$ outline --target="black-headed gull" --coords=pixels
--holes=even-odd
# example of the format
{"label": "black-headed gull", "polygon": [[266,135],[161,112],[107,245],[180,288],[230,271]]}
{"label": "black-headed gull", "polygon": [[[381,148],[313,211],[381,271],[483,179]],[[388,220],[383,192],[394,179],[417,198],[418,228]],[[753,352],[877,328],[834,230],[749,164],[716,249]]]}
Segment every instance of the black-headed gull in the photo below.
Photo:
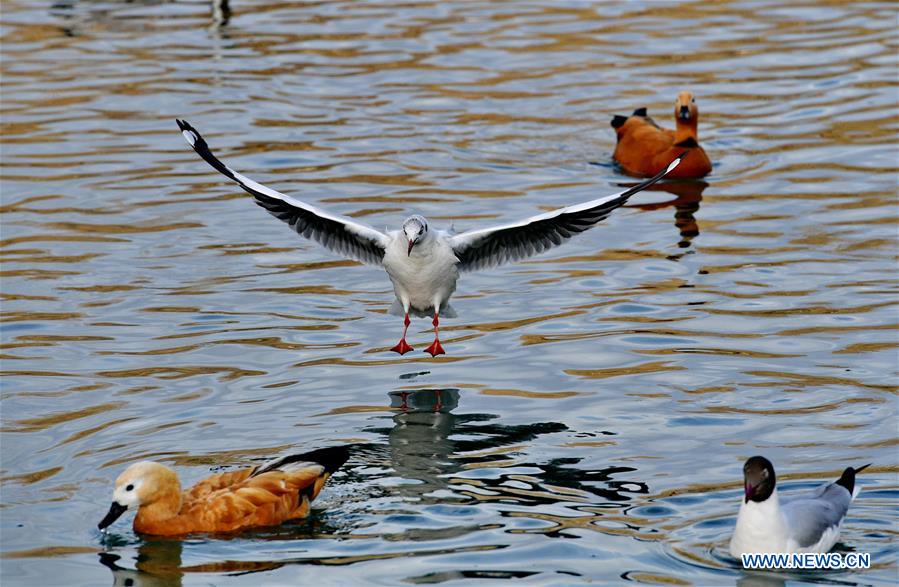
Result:
{"label": "black-headed gull", "polygon": [[730,552],[735,558],[747,553],[787,553],[802,552],[823,553],[829,551],[838,540],[842,523],[852,502],[860,490],[855,484],[856,474],[870,465],[857,468],[847,467],[837,481],[823,485],[813,491],[780,499],[776,489],[776,478],[772,462],[761,456],[755,456],[746,461],[743,469],[745,496],[740,508],[734,533],[730,542]]}
{"label": "black-headed gull", "polygon": [[314,240],[336,252],[367,264],[383,265],[393,283],[396,299],[390,310],[391,314],[405,316],[402,339],[391,350],[403,354],[414,349],[405,341],[411,314],[421,317],[433,317],[435,340],[425,351],[434,356],[445,353],[438,335],[439,316],[455,317],[456,313],[449,304],[460,272],[486,268],[526,258],[543,252],[594,226],[635,194],[654,184],[677,167],[683,156],[674,159],[667,168],[653,177],[623,192],[537,215],[519,222],[456,234],[439,230],[429,230],[428,220],[417,214],[404,220],[401,230],[382,232],[352,219],[329,213],[255,182],[230,168],[215,157],[198,131],[185,121],[177,120],[186,140],[207,163],[252,195],[257,203],[279,219],[287,223],[300,235]]}

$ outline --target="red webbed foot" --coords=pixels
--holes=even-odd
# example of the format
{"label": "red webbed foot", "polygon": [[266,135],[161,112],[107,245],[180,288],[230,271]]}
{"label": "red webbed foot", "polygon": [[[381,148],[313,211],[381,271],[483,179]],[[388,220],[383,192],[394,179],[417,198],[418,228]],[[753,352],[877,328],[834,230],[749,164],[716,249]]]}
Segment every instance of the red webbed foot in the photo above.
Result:
{"label": "red webbed foot", "polygon": [[439,355],[446,354],[439,340],[435,339],[431,345],[423,351],[429,353],[433,358]]}
{"label": "red webbed foot", "polygon": [[403,338],[393,347],[390,350],[399,354],[402,355],[410,351],[414,350],[414,348],[406,342],[405,338]]}

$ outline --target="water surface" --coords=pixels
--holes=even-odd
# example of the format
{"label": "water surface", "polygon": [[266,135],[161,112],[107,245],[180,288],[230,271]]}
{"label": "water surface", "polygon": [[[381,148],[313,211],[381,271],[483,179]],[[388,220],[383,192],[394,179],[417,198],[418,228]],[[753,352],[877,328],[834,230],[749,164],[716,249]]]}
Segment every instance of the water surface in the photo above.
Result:
{"label": "water surface", "polygon": [[[830,3],[792,8],[781,2],[594,4],[579,2],[235,2],[227,11],[199,1],[8,1],[2,14],[2,515],[3,585],[186,584],[411,584],[513,579],[531,584],[621,583],[713,585],[894,585],[897,575],[896,227],[897,11],[890,3]],[[682,88],[694,91],[701,111],[700,136],[716,167],[705,183],[671,184],[639,197],[594,230],[530,262],[463,276],[453,303],[460,318],[442,323],[447,355],[434,360],[420,352],[431,340],[428,320],[415,321],[409,337],[417,352],[400,357],[386,351],[400,337],[401,319],[385,314],[394,296],[382,271],[343,260],[293,234],[196,157],[176,131],[176,116],[193,122],[227,163],[280,190],[379,227],[397,226],[410,211],[466,230],[609,194],[632,182],[611,166],[611,116],[642,106],[667,126],[674,97]],[[309,520],[237,536],[158,540],[135,536],[126,517],[104,542],[94,527],[108,507],[113,480],[128,463],[149,458],[173,465],[189,483],[224,467],[253,465],[258,459],[338,443],[358,443],[352,460],[332,479]],[[837,549],[872,553],[870,571],[759,575],[739,571],[726,548],[740,499],[742,460],[761,452],[775,462],[784,491],[801,490],[871,461]]]}

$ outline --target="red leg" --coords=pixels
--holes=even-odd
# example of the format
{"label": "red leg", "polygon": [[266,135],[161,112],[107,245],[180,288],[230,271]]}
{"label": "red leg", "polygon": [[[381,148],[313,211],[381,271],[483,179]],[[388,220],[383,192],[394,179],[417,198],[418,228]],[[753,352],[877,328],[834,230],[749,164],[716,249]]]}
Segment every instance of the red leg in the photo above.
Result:
{"label": "red leg", "polygon": [[403,334],[401,339],[391,350],[398,353],[402,355],[409,351],[414,350],[406,341],[406,334],[409,326],[411,322],[408,313],[405,313],[404,326]]}
{"label": "red leg", "polygon": [[438,331],[439,321],[437,311],[435,313],[432,323],[433,327],[434,325],[435,338],[431,345],[425,349],[425,352],[430,353],[432,357],[436,357],[437,355],[446,354],[439,340],[439,335]]}
{"label": "red leg", "polygon": [[442,391],[438,389],[438,390],[435,391],[436,395],[436,400],[437,400],[435,405],[434,412],[439,412],[441,411],[443,406],[442,403]]}

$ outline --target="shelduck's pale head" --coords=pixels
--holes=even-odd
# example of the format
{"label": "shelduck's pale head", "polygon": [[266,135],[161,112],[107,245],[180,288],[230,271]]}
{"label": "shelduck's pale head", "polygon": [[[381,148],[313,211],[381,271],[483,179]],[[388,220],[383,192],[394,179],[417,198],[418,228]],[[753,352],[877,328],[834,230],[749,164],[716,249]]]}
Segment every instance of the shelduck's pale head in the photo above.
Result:
{"label": "shelduck's pale head", "polygon": [[698,108],[696,104],[695,98],[691,92],[687,91],[683,91],[678,94],[675,104],[674,114],[678,123],[685,122],[695,125],[698,120]]}
{"label": "shelduck's pale head", "polygon": [[131,508],[136,510],[143,506],[148,506],[163,500],[170,501],[174,500],[180,505],[181,487],[176,473],[164,465],[149,461],[143,461],[131,465],[117,478],[113,495],[113,500],[108,512],[98,525],[99,529],[103,530],[113,523],[127,510]]}

